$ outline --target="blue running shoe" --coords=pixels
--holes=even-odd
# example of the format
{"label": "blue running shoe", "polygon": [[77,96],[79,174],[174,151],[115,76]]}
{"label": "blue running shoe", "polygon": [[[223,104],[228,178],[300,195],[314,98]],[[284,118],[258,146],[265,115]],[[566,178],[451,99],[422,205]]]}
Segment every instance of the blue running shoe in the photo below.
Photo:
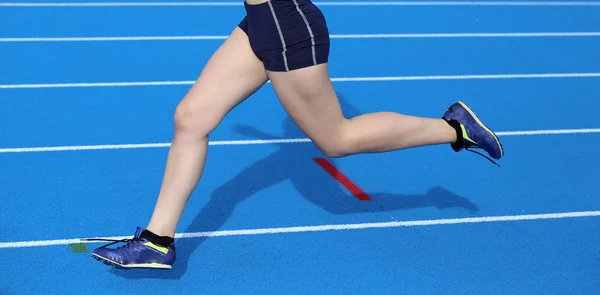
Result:
{"label": "blue running shoe", "polygon": [[457,152],[465,149],[483,156],[498,166],[496,162],[481,153],[469,149],[476,148],[482,149],[488,153],[493,158],[497,160],[504,156],[503,146],[494,132],[486,126],[483,123],[469,107],[463,101],[460,101],[450,106],[443,117],[449,124],[457,130],[457,141],[451,144],[452,149]]}
{"label": "blue running shoe", "polygon": [[[102,246],[94,250],[92,254],[93,258],[104,263],[104,264],[118,268],[128,269],[137,268],[164,269],[171,269],[176,257],[174,243],[167,247],[161,246],[153,243],[148,240],[140,237],[144,229],[137,227],[134,237],[131,239],[118,240],[102,239],[85,239],[88,241],[112,241],[112,243]],[[117,248],[108,248],[106,247],[120,242],[127,243]]]}

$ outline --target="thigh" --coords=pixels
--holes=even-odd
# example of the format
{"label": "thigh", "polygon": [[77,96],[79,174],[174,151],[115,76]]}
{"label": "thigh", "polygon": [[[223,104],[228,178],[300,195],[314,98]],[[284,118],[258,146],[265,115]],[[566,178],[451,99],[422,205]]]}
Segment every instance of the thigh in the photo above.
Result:
{"label": "thigh", "polygon": [[253,5],[245,5],[247,11],[251,42],[264,63],[269,78],[282,105],[290,116],[309,137],[318,142],[331,142],[334,136],[338,136],[340,127],[344,119],[339,102],[330,80],[328,72],[328,59],[330,42],[328,29],[324,15],[310,0],[297,0],[291,1],[271,0],[264,3]]}
{"label": "thigh", "polygon": [[282,105],[288,114],[309,137],[315,141],[320,142],[330,142],[340,135],[341,127],[345,120],[340,103],[331,82],[328,72],[328,63],[316,65],[288,72],[275,72],[267,71],[269,77],[272,83],[274,89]]}
{"label": "thigh", "polygon": [[251,49],[247,35],[242,29],[236,27],[229,37],[216,51],[208,61],[197,80],[181,102],[178,108],[192,116],[197,116],[200,111],[203,117],[211,117],[213,121],[220,120],[233,108],[251,95],[267,82],[267,76],[263,64],[256,56]]}

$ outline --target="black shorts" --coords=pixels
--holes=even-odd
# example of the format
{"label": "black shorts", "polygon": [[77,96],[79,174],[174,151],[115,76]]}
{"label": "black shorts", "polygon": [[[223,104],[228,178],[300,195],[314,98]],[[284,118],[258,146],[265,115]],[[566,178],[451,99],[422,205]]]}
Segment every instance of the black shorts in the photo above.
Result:
{"label": "black shorts", "polygon": [[289,71],[328,62],[330,43],[329,34],[325,19],[320,10],[309,0],[270,0],[267,2],[256,5],[251,5],[244,3],[247,15],[238,26],[248,35],[251,47],[255,54],[263,63],[267,71]]}

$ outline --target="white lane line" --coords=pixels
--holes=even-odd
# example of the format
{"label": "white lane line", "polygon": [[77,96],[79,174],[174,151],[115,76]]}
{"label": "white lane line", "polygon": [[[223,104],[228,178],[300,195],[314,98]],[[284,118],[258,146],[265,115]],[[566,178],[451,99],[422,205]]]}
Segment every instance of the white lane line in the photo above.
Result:
{"label": "white lane line", "polygon": [[45,84],[0,84],[0,89],[22,89],[45,88],[71,88],[94,87],[123,87],[146,86],[162,86],[185,85],[191,85],[195,83],[195,81],[155,81],[151,82],[106,82],[84,83],[67,83]]}
{"label": "white lane line", "polygon": [[221,36],[216,35],[214,36],[135,36],[113,37],[37,37],[15,38],[0,38],[0,42],[79,42],[102,41],[166,41],[189,40],[223,40],[227,38],[225,35]]}
{"label": "white lane line", "polygon": [[[163,148],[170,147],[171,143],[146,143],[144,144],[122,144],[100,145],[65,146],[43,147],[15,148],[0,148],[0,153],[15,153],[38,152],[76,151],[89,150],[99,150],[122,149],[134,149],[157,148]],[[272,144],[297,143],[307,143],[312,141],[307,138],[300,138],[298,139],[284,139],[262,140],[239,140],[217,141],[210,141],[209,145],[215,146],[224,145],[249,145]]]}
{"label": "white lane line", "polygon": [[[330,35],[330,39],[391,39],[414,38],[499,38],[544,37],[595,37],[600,36],[600,32],[506,32],[502,33],[412,33],[390,34],[334,34]],[[12,43],[15,42],[98,42],[121,41],[178,41],[201,40],[224,40],[229,36],[223,35],[194,35],[192,36],[122,36],[86,37],[28,37],[0,38],[0,42]]]}
{"label": "white lane line", "polygon": [[571,134],[594,133],[600,133],[600,128],[590,128],[586,129],[569,129],[547,130],[541,130],[523,131],[495,132],[499,136],[518,136],[541,135],[548,135]]}
{"label": "white lane line", "polygon": [[[526,74],[493,74],[471,75],[439,75],[417,76],[394,76],[372,77],[347,77],[331,78],[331,82],[369,82],[392,81],[409,81],[432,80],[460,80],[483,79],[524,79],[547,78],[585,78],[600,77],[600,72],[590,72],[588,73],[548,73]],[[83,83],[59,83],[37,84],[0,84],[0,89],[25,89],[48,88],[74,88],[97,87],[128,87],[153,86],[193,85],[195,81],[157,81],[135,82],[105,82]]]}
{"label": "white lane line", "polygon": [[[316,6],[600,6],[600,2],[592,1],[372,1],[315,1]],[[180,6],[186,7],[195,6],[213,6],[222,7],[243,6],[243,1],[204,2],[191,2],[84,2],[50,2],[46,3],[42,2],[31,2],[27,3],[9,2],[0,3],[0,7],[149,7],[157,7]]]}
{"label": "white lane line", "polygon": [[[96,150],[127,149],[165,148],[170,147],[170,143],[145,143],[143,144],[122,144],[100,145],[61,146],[45,147],[32,147],[10,148],[0,148],[0,153],[20,153],[43,152],[75,151]],[[584,129],[570,129],[548,130],[515,131],[501,132],[495,132],[499,136],[521,136],[544,135],[579,134],[600,133],[600,128],[588,128]],[[291,139],[252,140],[209,141],[209,145],[215,146],[226,145],[234,145],[238,146],[249,145],[276,144],[310,143],[312,141],[308,138],[293,138]]]}
{"label": "white lane line", "polygon": [[[407,221],[380,222],[352,224],[334,224],[310,226],[303,226],[255,229],[235,230],[228,230],[207,232],[178,233],[174,236],[178,239],[189,238],[235,236],[252,235],[283,234],[305,232],[314,232],[369,229],[378,228],[386,228],[443,225],[467,224],[476,223],[508,222],[532,220],[543,220],[573,218],[594,217],[600,216],[600,211],[583,211],[581,212],[551,213],[543,214],[512,215],[460,218]],[[13,248],[36,247],[60,245],[65,245],[82,242],[82,239],[57,239],[55,240],[40,240],[13,242],[0,242],[0,248]],[[132,237],[128,236],[118,236],[116,237],[103,237],[103,239],[114,239],[118,240]],[[88,243],[96,243],[99,241],[92,241]]]}
{"label": "white lane line", "polygon": [[331,38],[338,39],[356,39],[379,38],[458,38],[487,38],[494,37],[492,38],[515,37],[591,37],[600,36],[600,32],[505,32],[503,33],[415,33],[393,34],[347,34],[331,35]]}

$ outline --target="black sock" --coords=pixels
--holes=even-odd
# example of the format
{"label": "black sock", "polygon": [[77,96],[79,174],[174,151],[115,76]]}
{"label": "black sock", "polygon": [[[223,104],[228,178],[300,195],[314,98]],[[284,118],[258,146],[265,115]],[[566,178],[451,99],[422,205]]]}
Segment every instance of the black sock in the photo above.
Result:
{"label": "black sock", "polygon": [[456,142],[452,143],[451,146],[453,150],[457,152],[461,150],[463,147],[463,140],[462,129],[459,122],[455,120],[445,120],[449,125],[455,129],[457,138]]}
{"label": "black sock", "polygon": [[140,236],[140,237],[148,240],[153,243],[164,247],[168,247],[172,244],[174,243],[174,238],[173,238],[166,236],[159,236],[148,230],[144,230]]}

